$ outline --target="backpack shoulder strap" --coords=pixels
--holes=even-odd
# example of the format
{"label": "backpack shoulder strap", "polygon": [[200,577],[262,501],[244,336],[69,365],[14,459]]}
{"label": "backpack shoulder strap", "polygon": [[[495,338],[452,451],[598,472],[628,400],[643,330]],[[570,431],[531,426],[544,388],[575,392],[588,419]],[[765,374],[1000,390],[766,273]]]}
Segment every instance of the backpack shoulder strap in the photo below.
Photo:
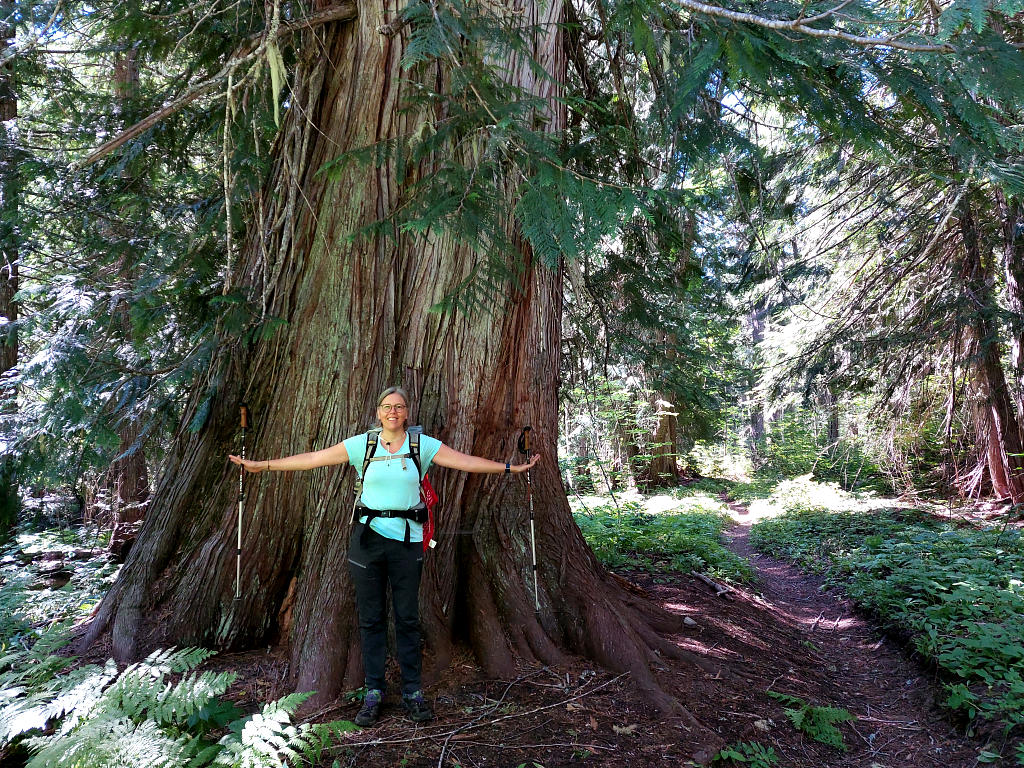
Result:
{"label": "backpack shoulder strap", "polygon": [[366,434],[367,443],[366,445],[362,467],[355,480],[353,509],[351,522],[354,524],[357,520],[356,509],[361,498],[362,487],[367,468],[373,457],[377,446],[377,439],[380,429],[370,429]]}
{"label": "backpack shoulder strap", "polygon": [[375,453],[378,442],[377,438],[380,431],[379,429],[371,429],[366,434],[367,441],[364,455],[364,459],[360,473],[360,482],[365,476],[365,472]]}
{"label": "backpack shoulder strap", "polygon": [[418,474],[421,480],[423,476],[420,461],[420,446],[419,442],[420,438],[420,432],[409,432],[410,451],[410,455]]}

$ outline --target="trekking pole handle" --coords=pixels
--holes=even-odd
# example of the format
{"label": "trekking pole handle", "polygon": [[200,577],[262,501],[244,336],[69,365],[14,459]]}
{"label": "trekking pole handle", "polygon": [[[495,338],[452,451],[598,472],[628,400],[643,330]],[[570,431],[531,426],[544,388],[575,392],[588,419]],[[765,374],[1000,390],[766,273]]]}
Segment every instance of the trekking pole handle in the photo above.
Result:
{"label": "trekking pole handle", "polygon": [[520,453],[529,455],[530,449],[530,439],[532,430],[532,426],[525,426],[522,430],[517,442],[517,447]]}
{"label": "trekking pole handle", "polygon": [[240,404],[240,423],[243,430],[247,428],[248,414],[248,407],[244,404]]}

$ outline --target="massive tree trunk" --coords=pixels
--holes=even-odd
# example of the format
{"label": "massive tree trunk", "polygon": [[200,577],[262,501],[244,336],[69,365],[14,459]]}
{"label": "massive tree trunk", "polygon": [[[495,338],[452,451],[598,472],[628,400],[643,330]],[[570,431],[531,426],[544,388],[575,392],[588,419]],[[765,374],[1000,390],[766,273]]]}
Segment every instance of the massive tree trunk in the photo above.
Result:
{"label": "massive tree trunk", "polygon": [[964,254],[961,270],[965,291],[971,302],[970,332],[976,351],[972,358],[972,379],[976,402],[979,440],[978,451],[979,459],[987,462],[994,489],[998,495],[1008,496],[1015,504],[1024,501],[1024,441],[1003,370],[997,333],[995,299],[993,294],[991,268],[982,253],[977,223],[969,200],[965,197],[960,203],[959,222]]}
{"label": "massive tree trunk", "polygon": [[[238,402],[244,398],[251,410],[249,456],[264,458],[323,448],[372,425],[376,392],[400,381],[413,393],[413,420],[457,450],[501,460],[514,458],[517,431],[530,423],[543,459],[533,473],[541,611],[534,615],[525,486],[522,478],[432,471],[442,499],[437,548],[427,555],[420,603],[431,671],[446,665],[457,642],[469,643],[486,674],[510,676],[517,658],[557,664],[573,652],[625,671],[664,709],[678,708],[651,676],[657,652],[709,666],[656,634],[680,625],[678,619],[622,590],[599,566],[572,519],[556,461],[562,273],[538,265],[522,243],[523,276],[498,298],[492,312],[467,316],[427,311],[477,267],[482,257],[441,232],[398,236],[397,242],[347,238],[353,231],[393,211],[404,200],[393,159],[376,167],[350,166],[330,179],[317,172],[326,161],[349,150],[412,133],[425,117],[401,109],[409,75],[400,69],[405,33],[385,38],[376,28],[399,13],[401,2],[387,2],[383,14],[365,13],[352,23],[328,25],[305,42],[265,195],[235,272],[234,285],[263,301],[266,314],[289,321],[272,337],[247,348],[225,345],[211,370],[212,401],[198,387],[183,422],[210,408],[199,431],[179,434],[130,557],[90,628],[87,643],[109,627],[116,657],[132,658],[152,642],[199,643],[239,649],[281,640],[290,648],[290,679],[298,690],[316,690],[319,703],[363,682],[352,593],[346,563],[354,471],[341,467],[249,477],[244,516],[241,598],[234,600],[237,473],[230,471],[225,454],[238,449]],[[556,99],[564,72],[559,27],[561,2],[523,2],[522,21],[545,31],[533,55],[554,79],[537,79],[528,61],[515,54],[506,64],[507,77],[549,100],[548,128],[558,131],[566,118]],[[447,73],[439,67],[424,76],[442,90]],[[410,182],[432,171],[429,157],[410,173]]]}
{"label": "massive tree trunk", "polygon": [[[17,328],[18,310],[15,296],[18,290],[18,233],[16,225],[19,199],[19,180],[17,138],[15,128],[17,113],[17,100],[13,73],[14,59],[0,66],[0,417],[9,416],[16,411],[16,390],[5,381],[5,375],[17,365],[18,351]],[[12,534],[19,508],[19,501],[14,462],[8,450],[0,453],[0,543]],[[0,1],[0,53],[5,53],[14,40],[14,28],[8,21],[13,18],[13,4]]]}

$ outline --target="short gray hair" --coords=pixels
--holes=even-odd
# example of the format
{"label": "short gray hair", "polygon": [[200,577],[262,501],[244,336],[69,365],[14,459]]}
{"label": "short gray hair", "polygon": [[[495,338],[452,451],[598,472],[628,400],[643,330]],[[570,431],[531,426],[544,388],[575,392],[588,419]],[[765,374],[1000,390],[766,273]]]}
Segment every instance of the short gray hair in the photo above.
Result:
{"label": "short gray hair", "polygon": [[399,394],[404,400],[406,405],[410,406],[410,398],[406,390],[399,386],[390,386],[381,392],[376,401],[376,407],[379,407],[385,398],[392,394]]}

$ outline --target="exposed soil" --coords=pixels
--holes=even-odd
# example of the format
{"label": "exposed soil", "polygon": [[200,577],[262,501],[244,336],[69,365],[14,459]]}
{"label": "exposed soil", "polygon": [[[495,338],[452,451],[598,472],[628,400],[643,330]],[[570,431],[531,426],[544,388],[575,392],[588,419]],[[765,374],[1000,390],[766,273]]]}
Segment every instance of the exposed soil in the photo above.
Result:
{"label": "exposed soil", "polygon": [[[735,503],[731,509],[740,523],[729,532],[729,547],[751,560],[759,576],[758,585],[717,595],[714,586],[689,575],[625,572],[620,574],[672,611],[692,618],[696,624],[672,640],[716,664],[713,673],[666,659],[658,677],[663,686],[727,744],[756,741],[775,750],[780,768],[965,768],[975,765],[981,742],[963,736],[934,704],[940,690],[923,669],[855,612],[851,604],[835,593],[823,591],[821,581],[786,564],[755,554],[748,545],[749,512]],[[522,668],[516,680],[480,680],[478,668],[469,657],[458,660],[425,690],[438,716],[428,727],[414,725],[403,717],[396,696],[386,698],[384,716],[377,727],[345,734],[322,765],[359,766],[490,766],[534,768],[577,765],[604,766],[687,766],[699,743],[678,718],[660,716],[637,692],[627,676],[617,676],[582,662],[570,669]],[[217,656],[207,665],[240,673],[233,694],[244,708],[285,693],[287,654],[278,649]],[[768,690],[794,695],[812,704],[848,709],[858,721],[840,725],[847,749],[844,753],[797,732]],[[330,708],[304,714],[315,721],[351,719],[359,708],[357,701],[343,701]]]}

